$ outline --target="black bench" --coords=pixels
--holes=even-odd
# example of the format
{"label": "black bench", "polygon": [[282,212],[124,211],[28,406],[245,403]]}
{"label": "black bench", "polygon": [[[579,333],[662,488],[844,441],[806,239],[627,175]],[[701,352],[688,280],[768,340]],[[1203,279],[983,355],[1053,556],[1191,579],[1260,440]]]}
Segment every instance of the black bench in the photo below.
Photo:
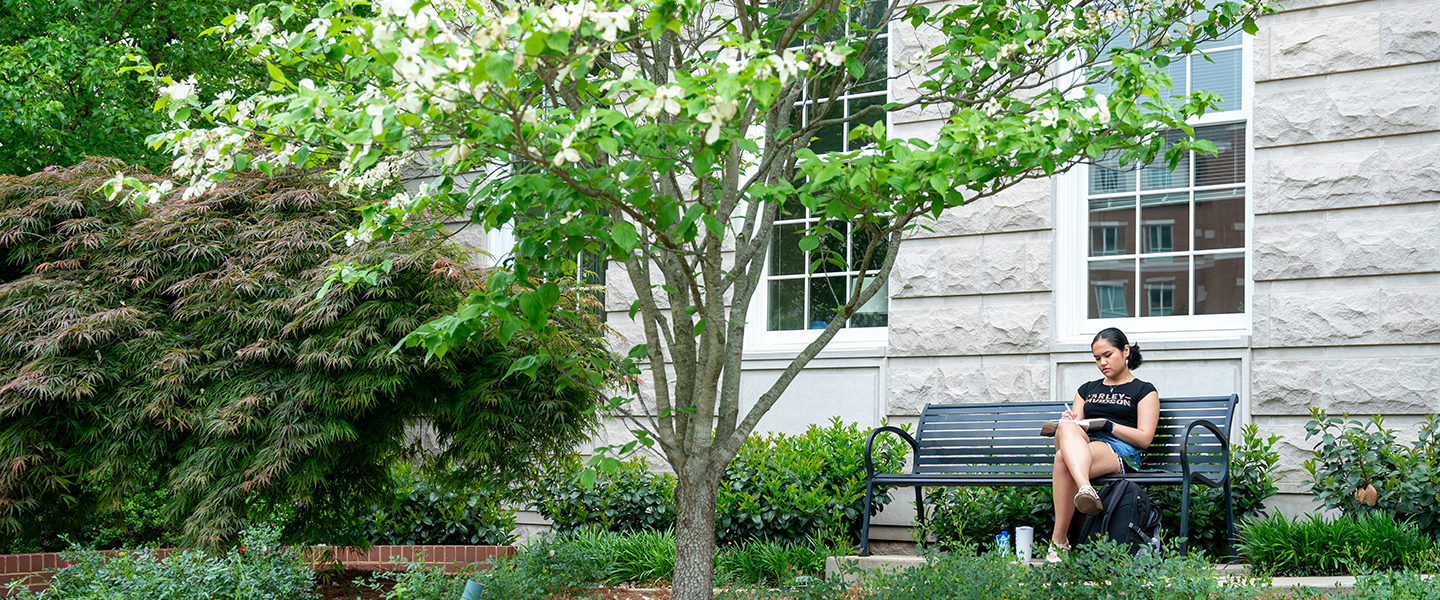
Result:
{"label": "black bench", "polygon": [[[919,524],[924,525],[923,487],[931,486],[1051,486],[1054,456],[1053,439],[1039,435],[1043,421],[1057,418],[1065,408],[1065,402],[991,404],[927,404],[923,409],[915,437],[896,427],[880,427],[867,438],[864,459],[867,479],[862,518],[860,556],[869,556],[869,532],[872,501],[876,486],[914,486]],[[1228,554],[1233,554],[1234,525],[1229,475],[1229,435],[1237,395],[1232,396],[1161,399],[1157,431],[1150,446],[1143,451],[1142,468],[1162,471],[1103,476],[1092,481],[1098,484],[1123,478],[1145,484],[1177,484],[1182,486],[1180,537],[1188,535],[1190,487],[1193,482],[1223,488]],[[872,454],[875,437],[887,431],[901,436],[913,449],[911,474],[875,473]]]}

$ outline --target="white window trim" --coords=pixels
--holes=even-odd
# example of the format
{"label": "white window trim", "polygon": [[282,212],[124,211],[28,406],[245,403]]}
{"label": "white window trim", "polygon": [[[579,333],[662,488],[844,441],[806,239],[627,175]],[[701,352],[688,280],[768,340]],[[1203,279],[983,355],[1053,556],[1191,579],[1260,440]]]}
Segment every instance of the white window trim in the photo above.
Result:
{"label": "white window trim", "polygon": [[[769,275],[770,271],[769,248],[766,247],[763,268],[746,314],[747,321],[744,347],[746,351],[777,352],[800,351],[820,336],[822,329],[811,329],[772,331],[768,329],[769,315]],[[888,325],[883,327],[847,327],[840,329],[827,345],[826,349],[863,349],[884,347],[888,344],[889,330]],[[887,55],[886,59],[888,83],[885,92],[888,98],[893,98],[895,69],[893,58],[895,45],[893,21],[886,23]],[[884,121],[887,132],[892,130],[891,114],[886,111]],[[887,297],[887,315],[893,297]]]}
{"label": "white window trim", "polygon": [[1190,122],[1192,126],[1212,125],[1244,121],[1247,125],[1245,177],[1246,194],[1245,211],[1245,313],[1222,315],[1199,315],[1089,319],[1087,313],[1087,297],[1088,215],[1086,198],[1088,193],[1088,166],[1080,165],[1053,179],[1056,214],[1055,245],[1056,322],[1058,342],[1087,344],[1096,331],[1109,327],[1118,327],[1136,341],[1171,341],[1233,339],[1250,335],[1254,305],[1253,252],[1254,153],[1253,128],[1254,87],[1252,65],[1253,37],[1242,32],[1241,65],[1242,110],[1207,114]]}

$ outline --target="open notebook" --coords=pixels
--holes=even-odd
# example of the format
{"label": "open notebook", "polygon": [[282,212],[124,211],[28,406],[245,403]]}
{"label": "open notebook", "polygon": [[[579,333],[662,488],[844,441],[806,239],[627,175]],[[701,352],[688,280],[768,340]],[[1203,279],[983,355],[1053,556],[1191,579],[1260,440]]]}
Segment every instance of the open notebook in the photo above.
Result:
{"label": "open notebook", "polygon": [[1049,420],[1044,422],[1040,432],[1042,436],[1053,437],[1057,428],[1061,422],[1066,421],[1078,423],[1087,433],[1100,430],[1103,426],[1106,420],[1097,418],[1095,419],[1071,420]]}

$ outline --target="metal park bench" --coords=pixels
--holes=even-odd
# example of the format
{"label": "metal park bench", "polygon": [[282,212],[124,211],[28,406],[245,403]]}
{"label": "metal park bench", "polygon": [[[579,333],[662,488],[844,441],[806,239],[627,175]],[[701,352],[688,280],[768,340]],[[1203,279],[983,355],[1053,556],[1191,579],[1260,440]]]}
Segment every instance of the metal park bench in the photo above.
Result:
{"label": "metal park bench", "polygon": [[[1048,486],[1052,483],[1054,440],[1038,434],[1044,420],[1055,419],[1065,408],[1064,402],[986,404],[926,404],[915,436],[891,426],[875,429],[867,440],[864,458],[867,480],[862,521],[860,556],[868,556],[870,519],[873,495],[877,486],[914,486],[918,519],[924,525],[923,487],[942,486]],[[1097,484],[1125,478],[1142,484],[1182,485],[1180,536],[1188,535],[1190,486],[1195,482],[1223,489],[1228,552],[1232,553],[1234,530],[1229,471],[1229,436],[1237,396],[1161,399],[1157,430],[1151,445],[1142,452],[1143,471],[1095,478]],[[875,473],[872,455],[874,439],[887,431],[901,436],[913,451],[911,473]]]}

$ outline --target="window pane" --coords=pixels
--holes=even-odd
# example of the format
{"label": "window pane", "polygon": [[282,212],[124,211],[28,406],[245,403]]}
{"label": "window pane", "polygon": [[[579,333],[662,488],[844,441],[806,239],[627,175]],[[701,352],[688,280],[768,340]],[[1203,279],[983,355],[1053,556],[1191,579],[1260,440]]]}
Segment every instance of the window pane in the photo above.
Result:
{"label": "window pane", "polygon": [[1245,188],[1240,188],[1195,192],[1195,246],[1197,250],[1239,248],[1245,248]]}
{"label": "window pane", "polygon": [[1132,254],[1134,230],[1132,226],[1135,216],[1135,198],[1127,197],[1089,200],[1090,256],[1107,256]]}
{"label": "window pane", "polygon": [[[843,150],[844,124],[836,124],[822,128],[813,134],[809,149],[818,154],[839,151]],[[823,119],[841,119],[844,115],[844,101],[837,101],[825,115]],[[820,120],[814,114],[825,107],[825,102],[817,102],[812,104],[811,111],[811,119]]]}
{"label": "window pane", "polygon": [[806,227],[805,223],[795,223],[776,226],[771,246],[771,257],[770,272],[771,276],[800,274],[805,272],[806,265],[804,252],[799,249],[799,242]]}
{"label": "window pane", "polygon": [[1214,255],[1199,255],[1195,257],[1195,314],[1232,314],[1245,312],[1245,265],[1243,253],[1229,253]]}
{"label": "window pane", "polygon": [[[848,100],[850,115],[856,115],[870,106],[882,106],[887,102],[884,95]],[[847,128],[846,141],[846,150],[857,150],[873,144],[873,140],[868,136],[853,140],[849,138],[849,128]],[[864,124],[873,126],[875,123],[883,121],[885,113],[878,108],[858,120],[853,124]]]}
{"label": "window pane", "polygon": [[[888,280],[873,297],[859,308],[850,320],[850,327],[883,327],[888,325]],[[874,281],[874,277],[867,277],[864,285],[868,286]]]}
{"label": "window pane", "polygon": [[839,223],[827,222],[827,226],[833,231],[827,233],[819,234],[820,245],[816,250],[811,252],[810,261],[819,263],[814,267],[814,273],[835,273],[844,272],[849,270],[846,242],[848,231],[848,223]]}
{"label": "window pane", "polygon": [[1145,196],[1141,198],[1141,235],[1142,253],[1157,253],[1185,251],[1189,250],[1185,232],[1189,232],[1189,192],[1184,192]]}
{"label": "window pane", "polygon": [[1121,171],[1118,163],[1119,151],[1103,153],[1089,169],[1089,194],[1094,195],[1134,191],[1136,175],[1133,168],[1127,167]]}
{"label": "window pane", "polygon": [[[1206,90],[1219,94],[1223,99],[1217,109],[1225,112],[1242,109],[1241,94],[1241,49],[1211,52],[1205,55],[1196,55],[1191,60],[1191,86],[1194,91]],[[1206,60],[1203,56],[1208,56],[1210,60]]]}
{"label": "window pane", "polygon": [[858,79],[856,86],[851,93],[881,92],[887,89],[887,78],[888,38],[877,38],[862,56],[862,61],[865,66],[865,73]]}
{"label": "window pane", "polygon": [[1162,96],[1166,97],[1175,96],[1184,96],[1187,92],[1187,57],[1182,56],[1180,57],[1171,57],[1167,65],[1158,70],[1171,78],[1171,87],[1166,91],[1162,91]]}
{"label": "window pane", "polygon": [[1155,190],[1188,187],[1190,168],[1188,151],[1172,171],[1165,160],[1165,155],[1184,134],[1178,130],[1170,130],[1163,133],[1165,141],[1164,145],[1160,153],[1153,162],[1147,165],[1141,170],[1139,178],[1142,190]]}
{"label": "window pane", "polygon": [[769,310],[768,329],[772,331],[781,330],[798,330],[804,328],[804,279],[788,279],[769,281]]}
{"label": "window pane", "polygon": [[816,277],[810,279],[809,320],[808,329],[824,329],[835,315],[837,310],[845,301],[848,292],[846,285],[847,277],[843,276],[831,277]]}
{"label": "window pane", "polygon": [[1133,307],[1135,284],[1135,259],[1130,259],[1118,260],[1096,261],[1089,263],[1089,318],[1120,318],[1136,316]]}
{"label": "window pane", "polygon": [[861,36],[865,30],[872,30],[884,26],[883,19],[888,7],[888,0],[867,0],[863,5],[852,7],[850,11],[850,21],[856,27],[852,27],[852,35]]}
{"label": "window pane", "polygon": [[1211,141],[1216,146],[1216,153],[1213,157],[1202,153],[1194,153],[1195,167],[1195,186],[1204,186],[1245,182],[1246,140],[1246,125],[1241,123],[1195,128],[1196,138]]}
{"label": "window pane", "polygon": [[[860,267],[860,263],[863,259],[872,235],[869,231],[857,229],[851,235],[851,247],[850,270],[857,271]],[[874,249],[870,261],[866,267],[869,274],[877,271],[883,262],[888,249],[888,240],[881,238]]]}
{"label": "window pane", "polygon": [[1184,315],[1189,315],[1189,256],[1142,259],[1140,264],[1141,278],[1141,317]]}

